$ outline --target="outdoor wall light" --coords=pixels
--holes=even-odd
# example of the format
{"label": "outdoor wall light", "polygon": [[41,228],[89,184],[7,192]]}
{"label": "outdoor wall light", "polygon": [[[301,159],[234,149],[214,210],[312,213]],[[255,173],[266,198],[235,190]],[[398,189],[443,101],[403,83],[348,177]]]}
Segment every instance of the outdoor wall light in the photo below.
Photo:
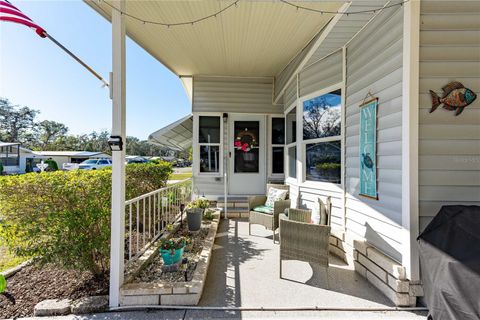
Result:
{"label": "outdoor wall light", "polygon": [[108,140],[108,144],[112,152],[113,151],[122,151],[123,149],[123,144],[122,137],[120,136],[110,136],[110,138]]}
{"label": "outdoor wall light", "polygon": [[226,122],[228,118],[228,113],[223,113],[223,121]]}

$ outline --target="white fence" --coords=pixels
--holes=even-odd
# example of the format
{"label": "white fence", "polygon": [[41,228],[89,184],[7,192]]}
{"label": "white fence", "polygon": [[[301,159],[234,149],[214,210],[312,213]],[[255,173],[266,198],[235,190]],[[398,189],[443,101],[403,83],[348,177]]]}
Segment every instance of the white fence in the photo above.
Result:
{"label": "white fence", "polygon": [[192,179],[187,179],[182,181],[126,201],[126,220],[125,259],[129,260],[139,256],[164,232],[167,225],[174,222],[180,218],[181,208],[191,200],[192,186]]}

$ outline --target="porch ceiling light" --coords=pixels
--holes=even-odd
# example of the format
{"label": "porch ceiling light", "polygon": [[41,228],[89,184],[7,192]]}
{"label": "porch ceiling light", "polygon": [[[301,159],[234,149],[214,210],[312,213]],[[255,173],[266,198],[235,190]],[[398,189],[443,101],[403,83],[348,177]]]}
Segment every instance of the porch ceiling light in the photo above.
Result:
{"label": "porch ceiling light", "polygon": [[123,144],[122,137],[120,136],[110,136],[110,138],[108,140],[108,144],[110,148],[111,151],[122,151],[123,149]]}

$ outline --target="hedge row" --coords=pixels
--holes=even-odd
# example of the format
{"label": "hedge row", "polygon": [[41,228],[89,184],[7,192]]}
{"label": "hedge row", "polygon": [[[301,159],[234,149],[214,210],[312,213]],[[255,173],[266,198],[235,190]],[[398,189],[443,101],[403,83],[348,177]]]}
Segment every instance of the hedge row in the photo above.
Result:
{"label": "hedge row", "polygon": [[[40,263],[54,263],[61,266],[82,270],[89,270],[96,274],[104,273],[108,269],[110,226],[111,183],[111,169],[88,171],[79,170],[24,174],[24,175],[0,177],[0,237],[17,256],[37,257]],[[129,199],[165,186],[172,169],[168,163],[154,164],[129,164],[126,169],[126,198]]]}

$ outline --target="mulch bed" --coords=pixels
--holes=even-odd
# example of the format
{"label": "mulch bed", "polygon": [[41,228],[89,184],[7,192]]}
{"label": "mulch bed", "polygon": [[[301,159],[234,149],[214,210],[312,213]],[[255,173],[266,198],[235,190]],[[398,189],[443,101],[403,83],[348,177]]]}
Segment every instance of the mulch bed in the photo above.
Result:
{"label": "mulch bed", "polygon": [[12,318],[29,316],[33,315],[34,306],[38,303],[46,299],[76,299],[87,296],[103,295],[108,294],[108,279],[105,275],[102,279],[96,279],[90,272],[82,272],[61,269],[51,265],[47,265],[42,267],[32,266],[27,266],[11,277],[7,279],[7,291],[0,295],[0,318]]}
{"label": "mulch bed", "polygon": [[[188,262],[185,269],[180,268],[176,271],[165,272],[163,269],[163,261],[159,252],[150,263],[141,271],[139,275],[134,278],[133,282],[166,282],[170,283],[175,282],[180,282],[191,281],[192,278],[207,236],[212,222],[204,220],[202,223],[202,227],[198,233],[188,234],[193,244],[191,250],[184,252],[183,258],[186,258]],[[188,232],[185,223],[183,227],[178,229],[172,237],[178,237]]]}

